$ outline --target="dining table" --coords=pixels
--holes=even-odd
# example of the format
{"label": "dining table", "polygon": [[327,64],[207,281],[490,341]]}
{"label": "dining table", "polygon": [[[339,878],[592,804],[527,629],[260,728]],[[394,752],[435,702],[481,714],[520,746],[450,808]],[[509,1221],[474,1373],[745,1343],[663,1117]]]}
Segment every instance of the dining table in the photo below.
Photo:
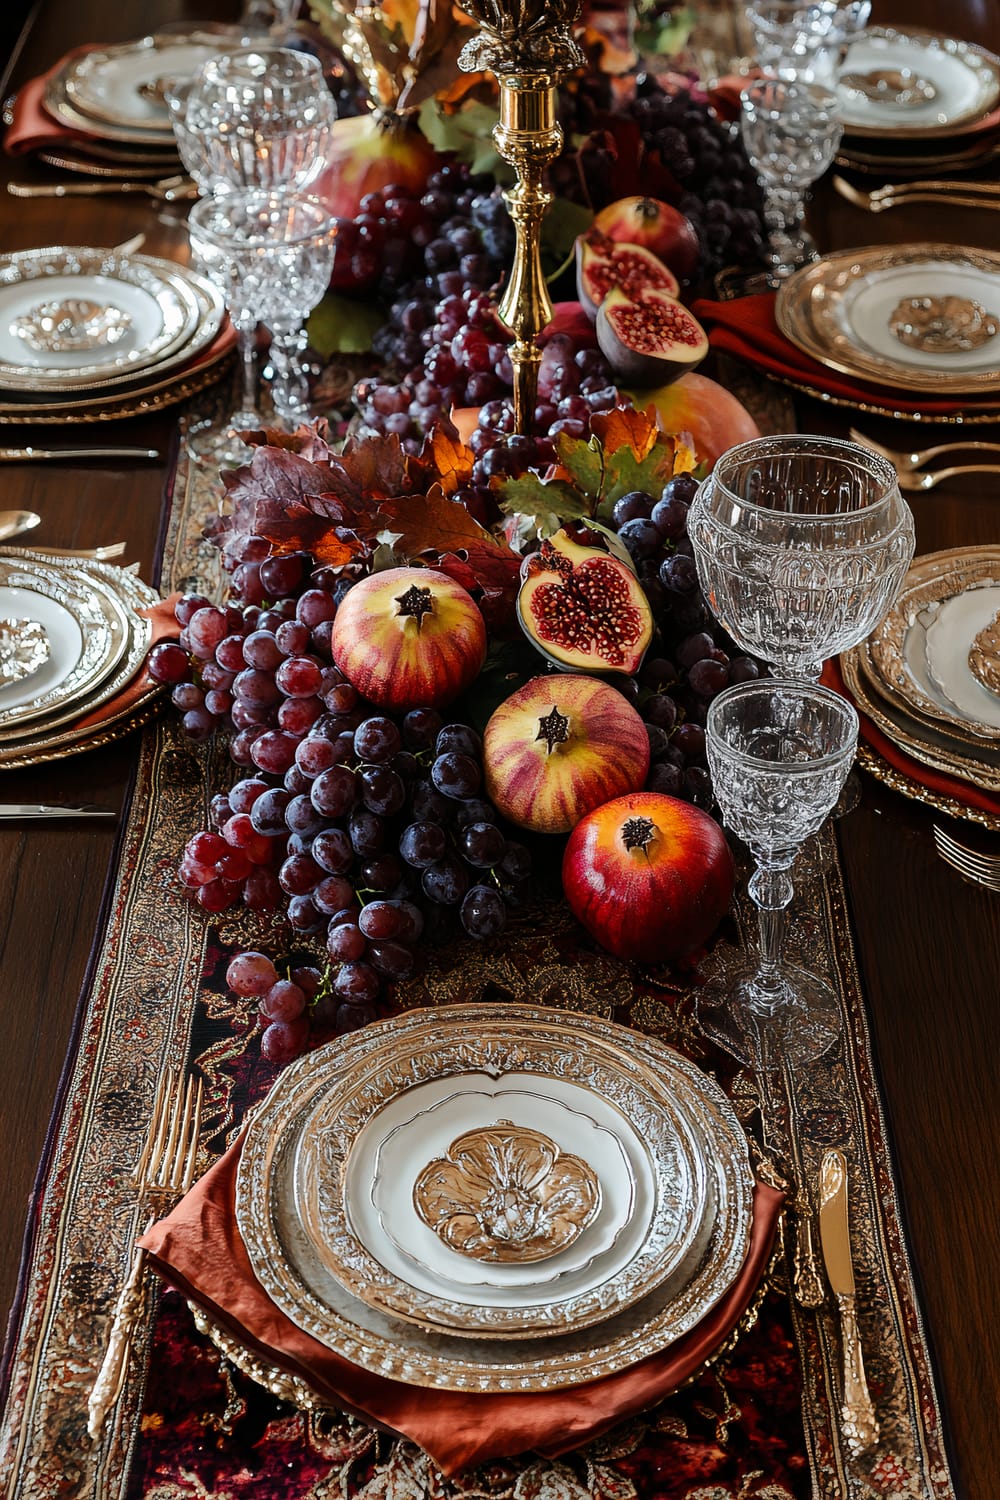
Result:
{"label": "dining table", "polygon": [[[939,815],[861,770],[859,804],[835,824],[850,929],[875,1061],[875,1082],[887,1124],[886,1151],[895,1178],[956,1493],[968,1500],[995,1500],[1000,1493],[1000,1031],[1000,906],[996,892],[964,879],[938,856],[931,831]],[[141,731],[99,748],[21,769],[0,769],[0,803],[94,805],[114,815],[99,821],[5,821],[0,829],[0,944],[3,999],[0,1033],[0,1304],[17,1312],[22,1248],[31,1232],[36,1174],[51,1145],[49,1122],[78,1039],[78,1002],[91,973],[121,848],[121,824],[134,797]],[[0,464],[0,509],[26,509],[42,517],[30,540],[43,547],[88,548],[120,540],[142,577],[152,582],[178,449],[183,406],[121,420],[62,428],[3,426],[0,446],[74,444],[94,457]],[[6,183],[52,183],[59,174],[26,158],[0,157],[0,254],[45,245],[116,245],[142,233],[145,252],[186,262],[189,256],[184,204],[159,204],[141,194],[62,198],[11,196]],[[192,0],[150,0],[141,11],[106,0],[37,0],[2,80],[5,97],[72,48],[97,40],[112,43],[165,24],[232,19],[222,7]],[[1000,211],[916,202],[876,215],[839,197],[827,177],[813,191],[808,220],[820,250],[934,241],[995,251],[1000,247]],[[908,498],[915,518],[917,553],[1000,542],[999,472],[958,477]],[[795,393],[796,430],[845,438],[852,425],[889,448],[924,447],[962,437],[961,428],[871,415]],[[1000,11],[995,0],[873,0],[873,22],[925,26],[1000,51]],[[148,461],[106,459],[98,450],[125,443],[157,451]],[[1000,419],[969,434],[1000,442]],[[977,174],[1000,182],[996,160]]]}

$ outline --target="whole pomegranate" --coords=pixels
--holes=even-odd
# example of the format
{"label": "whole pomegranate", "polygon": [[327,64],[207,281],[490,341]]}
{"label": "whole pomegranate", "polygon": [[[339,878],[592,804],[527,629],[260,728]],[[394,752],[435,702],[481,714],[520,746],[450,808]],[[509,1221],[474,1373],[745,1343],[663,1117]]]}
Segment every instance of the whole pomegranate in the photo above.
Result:
{"label": "whole pomegranate", "polygon": [[472,683],[483,665],[487,641],[484,620],[472,596],[453,579],[428,569],[404,567],[378,572],[352,586],[339,606],[333,623],[331,650],[334,661],[357,690],[376,705],[404,712],[419,706],[438,707],[445,705]]}
{"label": "whole pomegranate", "polygon": [[419,196],[425,189],[430,174],[439,163],[438,155],[415,124],[385,111],[335,121],[326,151],[326,166],[308,190],[323,201],[332,215],[352,219],[359,213],[361,200],[368,194],[395,183]]}
{"label": "whole pomegranate", "polygon": [[600,944],[616,956],[653,963],[681,958],[706,943],[729,908],[734,888],[734,867],[729,847],[717,823],[694,805],[662,794],[641,791],[604,804],[578,822],[568,840],[562,867],[563,890],[574,914]]}
{"label": "whole pomegranate", "polygon": [[649,739],[639,714],[615,688],[591,678],[577,675],[555,675],[535,678],[511,695],[493,714],[484,733],[484,770],[487,795],[512,822],[539,832],[560,833],[572,828],[579,818],[609,798],[642,786],[648,771]]}
{"label": "whole pomegranate", "polygon": [[636,196],[619,200],[606,206],[595,218],[591,229],[614,240],[644,247],[656,255],[682,280],[692,277],[698,267],[700,248],[696,232],[688,219],[676,209],[660,200],[645,196]]}

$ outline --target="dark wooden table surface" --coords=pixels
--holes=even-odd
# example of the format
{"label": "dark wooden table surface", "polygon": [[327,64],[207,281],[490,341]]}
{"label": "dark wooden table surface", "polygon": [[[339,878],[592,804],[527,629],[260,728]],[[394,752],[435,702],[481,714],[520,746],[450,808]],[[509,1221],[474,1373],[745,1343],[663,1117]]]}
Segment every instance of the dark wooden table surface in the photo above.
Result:
{"label": "dark wooden table surface", "polygon": [[[1000,970],[1000,904],[995,896],[964,883],[933,854],[930,814],[864,778],[862,806],[839,825],[857,944],[926,1324],[934,1353],[960,1493],[975,1500],[1000,1496],[1000,1182],[997,1001]],[[14,1294],[25,1211],[42,1148],[115,842],[114,827],[24,824],[0,829],[0,939],[2,943],[0,1053],[0,1306],[8,1308]],[[159,464],[7,465],[0,472],[0,508],[36,509],[44,519],[32,538],[42,545],[88,546],[122,538],[149,578],[167,467]],[[176,210],[160,212],[143,197],[22,201],[0,195],[0,252],[56,243],[115,244],[143,230],[148,252],[186,257],[185,221]],[[40,0],[11,76],[14,85],[42,70],[70,47],[88,41],[122,41],[156,24],[205,18],[194,0],[150,0],[142,15],[111,0]],[[823,188],[813,208],[813,225],[821,248],[934,239],[965,245],[1000,248],[1000,212],[920,206],[869,217]],[[34,770],[0,773],[0,800],[90,801],[117,810],[123,805],[136,753],[135,739]],[[1000,477],[981,476],[914,499],[918,551],[1000,540]],[[954,0],[944,15],[935,0],[875,0],[874,20],[948,28],[953,35],[1000,49],[999,0]],[[13,445],[45,439],[171,447],[177,412],[74,430],[0,428],[0,444]],[[955,438],[957,431],[863,418],[804,399],[798,405],[799,430],[845,434],[854,419],[874,439],[902,448]],[[0,172],[14,180],[45,180],[52,173],[21,160],[0,163]],[[1000,423],[975,434],[1000,438]]]}

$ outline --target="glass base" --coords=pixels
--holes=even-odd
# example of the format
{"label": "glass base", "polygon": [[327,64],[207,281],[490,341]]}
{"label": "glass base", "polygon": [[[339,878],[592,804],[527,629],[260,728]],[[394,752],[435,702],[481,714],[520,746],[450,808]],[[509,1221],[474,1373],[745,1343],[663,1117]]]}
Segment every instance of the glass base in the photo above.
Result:
{"label": "glass base", "polygon": [[[232,420],[220,425],[208,418],[188,426],[184,433],[184,447],[191,461],[205,467],[224,468],[242,467],[251,461],[253,450],[238,437]],[[259,418],[246,427],[260,427]]]}
{"label": "glass base", "polygon": [[806,1065],[827,1052],[841,1036],[841,1017],[836,995],[821,978],[795,965],[782,965],[781,974],[788,988],[788,999],[769,1011],[760,1007],[754,992],[758,971],[751,954],[730,963],[696,995],[696,1013],[705,1036],[757,1074],[769,1046],[778,1046],[792,1065]]}

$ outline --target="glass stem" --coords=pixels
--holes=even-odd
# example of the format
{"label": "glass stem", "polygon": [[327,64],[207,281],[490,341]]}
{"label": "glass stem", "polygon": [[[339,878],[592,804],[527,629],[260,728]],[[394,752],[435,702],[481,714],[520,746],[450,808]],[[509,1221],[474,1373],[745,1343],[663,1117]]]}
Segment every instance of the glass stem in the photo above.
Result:
{"label": "glass stem", "polygon": [[242,319],[238,321],[233,318],[236,329],[242,377],[241,409],[232,415],[231,425],[236,430],[260,428],[261,422],[257,406],[256,322]]}
{"label": "glass stem", "polygon": [[780,965],[786,910],[793,896],[793,885],[786,869],[775,869],[759,867],[749,883],[749,893],[757,908],[759,941],[759,961],[752,987],[754,1008],[769,1014],[785,1001],[787,988]]}
{"label": "glass stem", "polygon": [[309,394],[307,381],[300,368],[301,357],[308,343],[308,332],[300,322],[293,325],[275,322],[271,325],[272,337],[270,356],[273,369],[272,386],[272,400],[276,414],[282,421],[295,425],[309,418]]}

